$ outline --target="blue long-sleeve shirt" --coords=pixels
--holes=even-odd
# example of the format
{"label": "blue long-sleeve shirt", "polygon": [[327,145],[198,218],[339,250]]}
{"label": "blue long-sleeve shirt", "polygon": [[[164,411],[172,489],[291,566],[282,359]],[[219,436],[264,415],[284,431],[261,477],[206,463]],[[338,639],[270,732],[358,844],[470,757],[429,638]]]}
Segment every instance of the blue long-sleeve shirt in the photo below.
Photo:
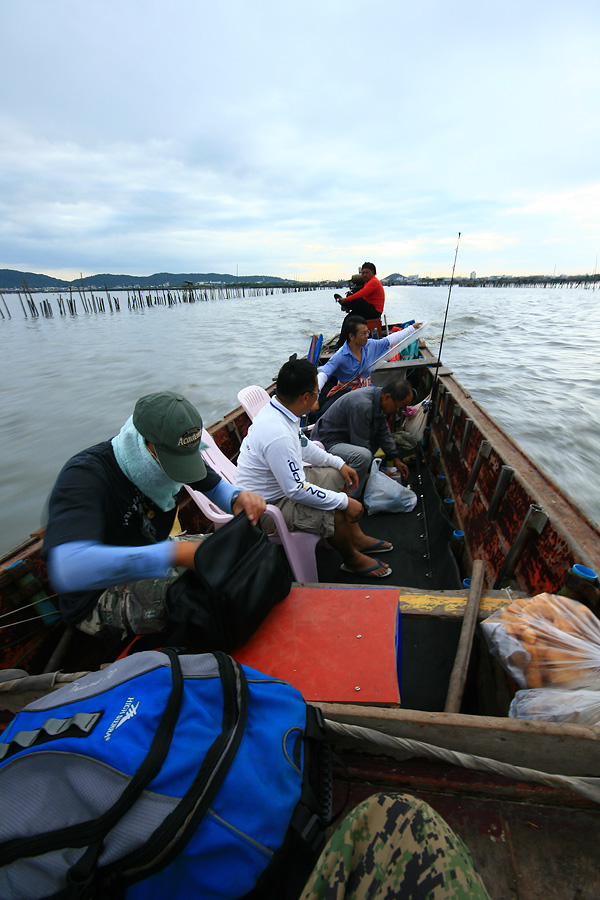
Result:
{"label": "blue long-sleeve shirt", "polygon": [[412,325],[381,339],[369,339],[362,349],[361,360],[357,359],[347,342],[318,370],[318,382],[319,390],[323,387],[330,376],[335,375],[340,383],[352,382],[358,377],[366,379],[370,377],[372,368],[376,361],[389,350],[402,342],[415,333],[415,329]]}
{"label": "blue long-sleeve shirt", "polygon": [[[140,547],[125,547],[106,545],[92,541],[72,541],[54,547],[49,554],[48,565],[51,581],[58,593],[103,588],[110,584],[119,584],[129,580],[137,580],[166,576],[174,565],[176,548],[174,541],[164,541]],[[204,492],[206,496],[224,511],[231,512],[233,503],[240,490],[222,479],[215,488]]]}

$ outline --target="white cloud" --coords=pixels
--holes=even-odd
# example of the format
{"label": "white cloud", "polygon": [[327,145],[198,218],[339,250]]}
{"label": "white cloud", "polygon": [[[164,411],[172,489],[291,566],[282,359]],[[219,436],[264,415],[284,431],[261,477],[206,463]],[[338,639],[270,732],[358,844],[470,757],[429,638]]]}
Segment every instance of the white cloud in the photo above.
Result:
{"label": "white cloud", "polygon": [[600,181],[568,190],[542,193],[535,193],[531,195],[522,194],[519,202],[505,210],[504,215],[517,216],[550,216],[563,219],[567,216],[569,220],[594,227],[598,226],[598,215],[600,208]]}
{"label": "white cloud", "polygon": [[[373,5],[357,0],[307,0],[303,5],[227,0],[213,7],[185,0],[145,2],[108,0],[100,5],[61,0],[49,5],[25,0],[3,8],[4,53],[0,58],[0,78],[12,87],[0,98],[0,216],[4,266],[57,270],[75,264],[88,271],[216,270],[240,262],[260,274],[331,270],[332,277],[355,269],[357,261],[371,256],[382,271],[448,271],[448,250],[463,231],[462,247],[479,270],[538,271],[551,268],[557,237],[564,236],[564,271],[576,271],[597,251],[599,120],[594,114],[600,79],[596,53],[600,7],[586,0],[569,3],[507,0],[501,7],[461,0],[451,6],[438,0],[409,5],[383,0]],[[29,38],[26,66],[18,35]]]}

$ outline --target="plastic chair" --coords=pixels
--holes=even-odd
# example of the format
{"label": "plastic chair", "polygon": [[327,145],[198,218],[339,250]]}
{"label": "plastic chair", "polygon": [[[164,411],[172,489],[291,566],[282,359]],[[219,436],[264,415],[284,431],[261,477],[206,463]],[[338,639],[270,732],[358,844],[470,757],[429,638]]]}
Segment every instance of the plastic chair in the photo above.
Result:
{"label": "plastic chair", "polygon": [[201,451],[202,456],[205,462],[209,464],[214,471],[231,484],[235,484],[237,471],[235,464],[223,453],[207,430],[203,427],[201,438],[202,442],[208,445],[207,448]]}
{"label": "plastic chair", "polygon": [[188,485],[184,485],[190,496],[206,517],[210,521],[214,524],[215,531],[234,517],[230,514],[226,513],[204,495],[200,492],[195,490]]}
{"label": "plastic chair", "polygon": [[[225,455],[220,449],[208,431],[203,427],[201,439],[208,447],[200,452],[204,460],[218,475],[231,484],[235,483],[236,473],[236,467]],[[226,513],[199,491],[192,489],[189,485],[185,485],[186,490],[203,513],[214,525],[216,530],[234,517],[230,514]]]}
{"label": "plastic chair", "polygon": [[257,385],[251,385],[241,389],[237,396],[241,405],[251,420],[253,420],[258,411],[270,401],[270,396],[265,389]]}
{"label": "plastic chair", "polygon": [[[266,511],[272,516],[276,531],[268,536],[270,540],[283,546],[295,580],[299,582],[318,582],[316,559],[316,545],[320,539],[318,535],[301,532],[290,532],[278,507],[268,504]],[[203,428],[201,440],[209,446],[201,452],[204,460],[223,478],[234,485],[236,477],[236,467],[218,447],[209,433]],[[230,514],[225,512],[201,493],[186,485],[184,485],[190,496],[209,521],[213,522],[215,529],[220,528],[234,517]]]}
{"label": "plastic chair", "polygon": [[272,518],[276,528],[276,533],[268,535],[271,540],[283,546],[294,577],[295,581],[312,583],[319,582],[316,561],[316,546],[320,539],[318,535],[297,531],[290,533],[280,508],[267,503],[266,511]]}

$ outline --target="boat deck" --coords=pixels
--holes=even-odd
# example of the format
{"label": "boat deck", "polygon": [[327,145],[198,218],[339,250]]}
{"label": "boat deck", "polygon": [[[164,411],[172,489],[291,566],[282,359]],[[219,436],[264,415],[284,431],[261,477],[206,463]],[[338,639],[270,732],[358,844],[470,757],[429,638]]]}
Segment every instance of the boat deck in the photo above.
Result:
{"label": "boat deck", "polygon": [[[409,513],[380,513],[370,516],[365,514],[360,523],[364,532],[377,538],[391,541],[394,546],[393,550],[380,558],[392,567],[392,575],[381,580],[367,579],[369,584],[374,583],[432,590],[456,589],[462,585],[458,564],[450,549],[450,540],[455,527],[448,516],[444,514],[442,500],[436,491],[433,476],[423,462],[418,460],[409,465],[410,473],[408,482],[419,498],[413,511]],[[326,583],[338,583],[357,584],[362,583],[366,580],[340,569],[341,557],[334,551],[319,544],[317,548],[317,563],[320,582]]]}

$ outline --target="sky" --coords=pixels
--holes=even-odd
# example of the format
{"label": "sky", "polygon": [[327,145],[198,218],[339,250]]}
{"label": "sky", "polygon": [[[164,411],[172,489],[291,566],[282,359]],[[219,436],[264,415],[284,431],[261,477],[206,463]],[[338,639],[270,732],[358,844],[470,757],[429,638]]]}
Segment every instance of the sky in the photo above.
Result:
{"label": "sky", "polygon": [[456,275],[580,274],[596,272],[600,250],[600,3],[596,0],[410,0],[253,0],[167,0],[0,0],[0,267],[69,278],[100,273],[147,275],[159,272],[215,272],[310,279],[347,278],[366,260],[376,263],[378,274],[450,276],[459,235]]}

